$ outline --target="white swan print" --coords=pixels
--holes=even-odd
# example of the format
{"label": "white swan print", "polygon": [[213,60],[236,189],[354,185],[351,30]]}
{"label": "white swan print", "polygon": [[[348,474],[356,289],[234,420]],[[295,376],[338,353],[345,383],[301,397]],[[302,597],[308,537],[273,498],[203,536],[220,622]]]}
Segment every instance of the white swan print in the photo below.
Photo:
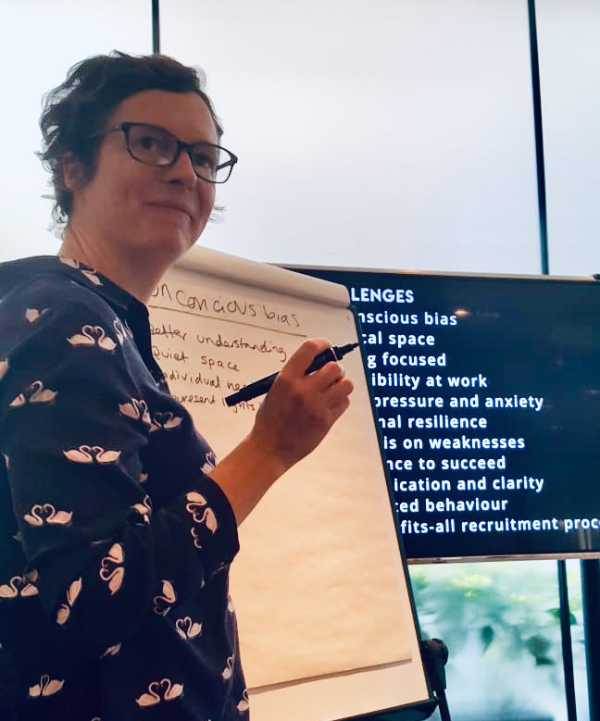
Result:
{"label": "white swan print", "polygon": [[[206,525],[207,528],[214,534],[218,528],[218,524],[216,516],[211,508],[207,506],[207,501],[200,493],[193,491],[186,495],[187,502],[186,509],[192,516],[195,523]],[[191,534],[196,538],[195,533]]]}
{"label": "white swan print", "polygon": [[40,679],[40,682],[29,688],[29,696],[33,698],[37,697],[53,695],[60,691],[64,684],[64,680],[51,680],[48,674],[43,674]]}
{"label": "white swan print", "polygon": [[28,513],[24,514],[24,519],[29,526],[40,527],[46,524],[53,525],[70,525],[73,516],[73,512],[61,511],[57,511],[53,505],[48,503],[42,504],[35,504]]}
{"label": "white swan print", "polygon": [[10,579],[9,583],[0,585],[0,598],[15,598],[19,596],[24,597],[30,597],[38,595],[38,590],[35,584],[38,577],[38,573],[35,569],[22,576],[14,576]]}
{"label": "white swan print", "polygon": [[125,576],[125,569],[123,568],[124,558],[124,550],[122,544],[116,543],[111,546],[107,555],[101,561],[101,567],[99,573],[100,577],[103,581],[107,582],[111,595],[117,593],[121,587]]}
{"label": "white swan print", "polygon": [[142,708],[154,706],[164,701],[171,701],[183,695],[184,688],[183,684],[172,683],[170,679],[165,678],[160,681],[151,682],[148,688],[148,692],[141,695],[135,702]]}
{"label": "white swan print", "polygon": [[120,345],[123,345],[126,340],[133,340],[133,334],[126,323],[124,325],[119,318],[115,318],[113,321],[113,328],[118,341]]}
{"label": "white swan print", "polygon": [[136,420],[140,420],[149,426],[152,424],[146,401],[132,398],[130,402],[122,404],[119,404],[119,412],[126,417]]}
{"label": "white swan print", "polygon": [[247,689],[245,689],[243,693],[243,698],[239,702],[237,706],[238,711],[240,714],[243,713],[249,709],[249,701]]}
{"label": "white swan print", "polygon": [[28,403],[50,403],[57,397],[57,392],[44,388],[43,382],[40,380],[36,380],[14,399],[9,405],[10,408],[18,408]]}
{"label": "white swan print", "polygon": [[192,491],[186,494],[186,498],[188,502],[186,505],[186,509],[189,513],[193,513],[196,509],[196,507],[203,507],[207,505],[207,500],[203,495],[196,491]]}
{"label": "white swan print", "polygon": [[162,580],[162,593],[154,597],[154,612],[158,615],[165,616],[170,611],[172,606],[177,601],[177,595],[172,583],[167,580]]}
{"label": "white swan print", "polygon": [[228,680],[232,677],[233,673],[234,661],[234,655],[227,657],[226,665],[222,672],[222,677],[224,681]]}
{"label": "white swan print", "polygon": [[188,616],[176,620],[175,627],[176,631],[183,640],[190,640],[199,636],[202,632],[202,624],[194,621]]}
{"label": "white swan print", "polygon": [[117,340],[120,345],[123,345],[126,339],[125,330],[121,322],[117,317],[113,321],[113,329],[116,336]]}
{"label": "white swan print", "polygon": [[[196,548],[200,550],[202,550],[203,546],[201,545],[199,536],[197,531],[195,527],[192,527],[190,531],[191,535],[193,539],[193,543]],[[201,587],[205,586],[202,582]]]}
{"label": "white swan print", "polygon": [[97,346],[103,350],[110,352],[114,350],[117,346],[116,342],[106,334],[105,330],[100,326],[85,325],[81,327],[81,332],[67,338],[67,341],[73,346]]}
{"label": "white swan print", "polygon": [[79,270],[89,281],[98,286],[102,285],[102,281],[97,275],[96,271],[89,269],[91,270],[81,269],[79,261],[73,259],[61,257],[59,259],[62,263],[71,267]]}
{"label": "white swan print", "polygon": [[141,503],[138,503],[130,507],[134,510],[142,517],[144,522],[147,524],[149,523],[149,519],[152,511],[152,505],[150,497],[146,495]]}
{"label": "white swan print", "polygon": [[28,308],[25,312],[25,316],[26,320],[30,323],[35,323],[48,309],[46,308],[41,310],[32,308]]}
{"label": "white swan print", "polygon": [[99,446],[80,445],[77,449],[71,449],[63,452],[66,458],[72,461],[80,463],[92,463],[96,462],[102,464],[115,463],[119,458],[122,451],[110,450],[106,450]]}
{"label": "white swan print", "polygon": [[58,611],[56,620],[59,625],[64,625],[68,619],[72,608],[81,591],[82,585],[82,579],[80,578],[71,583],[66,594],[66,603],[61,605]]}
{"label": "white swan print", "polygon": [[166,412],[157,412],[153,414],[150,427],[150,432],[154,432],[160,430],[170,430],[178,427],[183,422],[183,417],[175,416],[172,412],[168,411]]}
{"label": "white swan print", "polygon": [[111,656],[116,656],[119,652],[121,648],[122,643],[118,643],[114,645],[109,647],[108,647],[100,657],[101,658],[105,658]]}
{"label": "white swan print", "polygon": [[217,463],[217,459],[215,453],[210,451],[206,454],[206,458],[205,462],[201,468],[201,471],[205,474],[209,474],[215,467]]}

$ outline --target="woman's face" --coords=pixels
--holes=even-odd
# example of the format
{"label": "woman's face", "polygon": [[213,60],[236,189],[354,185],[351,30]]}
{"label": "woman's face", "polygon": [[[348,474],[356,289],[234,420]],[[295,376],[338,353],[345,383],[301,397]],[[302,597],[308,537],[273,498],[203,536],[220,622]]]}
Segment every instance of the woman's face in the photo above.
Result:
{"label": "woman's face", "polygon": [[[130,156],[127,150],[125,134],[120,131],[106,134],[101,140],[94,178],[82,187],[75,183],[70,186],[73,191],[73,208],[69,222],[71,229],[99,255],[110,254],[115,257],[126,255],[130,259],[168,264],[192,246],[204,228],[212,209],[215,196],[214,185],[196,177],[189,156],[183,151],[172,167],[156,167],[143,164]],[[118,106],[106,124],[106,130],[124,122],[139,122],[160,126],[185,143],[204,141],[217,144],[218,140],[215,127],[208,107],[196,93],[176,93],[149,89],[129,97]]]}

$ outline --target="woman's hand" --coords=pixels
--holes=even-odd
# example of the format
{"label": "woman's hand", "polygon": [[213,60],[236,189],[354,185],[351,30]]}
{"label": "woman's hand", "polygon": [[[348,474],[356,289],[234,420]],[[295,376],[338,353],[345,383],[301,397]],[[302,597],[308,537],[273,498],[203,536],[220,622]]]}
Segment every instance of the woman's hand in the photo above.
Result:
{"label": "woman's hand", "polygon": [[309,375],[304,374],[316,355],[330,347],[330,342],[320,338],[305,341],[290,358],[278,376],[272,388],[259,408],[250,438],[258,447],[280,461],[284,471],[315,449],[336,421],[350,405],[349,396],[353,389],[353,384],[345,375],[340,363],[331,362]]}
{"label": "woman's hand", "polygon": [[247,437],[213,469],[210,475],[217,482],[228,497],[239,524],[251,511],[271,485],[287,470],[317,447],[333,425],[349,406],[349,396],[353,390],[353,385],[337,362],[330,362],[310,375],[304,375],[315,356],[331,346],[324,338],[305,340],[287,362],[258,410],[253,428]]}

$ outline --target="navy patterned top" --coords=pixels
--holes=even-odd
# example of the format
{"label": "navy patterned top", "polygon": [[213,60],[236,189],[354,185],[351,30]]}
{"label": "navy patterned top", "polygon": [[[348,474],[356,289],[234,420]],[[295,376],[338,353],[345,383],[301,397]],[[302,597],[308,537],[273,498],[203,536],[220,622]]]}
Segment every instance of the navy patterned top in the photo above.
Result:
{"label": "navy patterned top", "polygon": [[222,490],[206,475],[216,463],[213,452],[195,429],[188,411],[170,395],[162,372],[152,357],[148,311],[141,302],[84,264],[56,257],[39,257],[0,265],[0,610],[0,718],[88,721],[164,720],[237,721],[248,719],[248,699],[239,659],[236,621],[228,590],[229,566],[239,547],[234,513]]}

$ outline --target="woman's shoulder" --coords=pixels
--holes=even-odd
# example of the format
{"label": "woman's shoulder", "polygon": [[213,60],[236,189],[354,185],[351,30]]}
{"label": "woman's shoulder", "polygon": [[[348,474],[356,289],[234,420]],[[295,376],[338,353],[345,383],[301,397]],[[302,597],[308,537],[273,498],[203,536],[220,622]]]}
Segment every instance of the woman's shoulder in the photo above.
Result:
{"label": "woman's shoulder", "polygon": [[77,277],[81,269],[65,267],[58,258],[30,258],[0,265],[0,359],[12,354],[19,349],[36,354],[47,353],[62,339],[69,338],[87,331],[87,335],[106,336],[117,331],[124,333],[121,318],[107,297],[95,287],[95,278]]}
{"label": "woman's shoulder", "polygon": [[21,259],[0,264],[0,317],[16,313],[25,314],[30,322],[51,311],[50,316],[76,316],[83,312],[112,320],[116,315],[108,300],[101,292],[102,278],[94,271],[72,261],[66,262],[55,256],[41,256]]}

